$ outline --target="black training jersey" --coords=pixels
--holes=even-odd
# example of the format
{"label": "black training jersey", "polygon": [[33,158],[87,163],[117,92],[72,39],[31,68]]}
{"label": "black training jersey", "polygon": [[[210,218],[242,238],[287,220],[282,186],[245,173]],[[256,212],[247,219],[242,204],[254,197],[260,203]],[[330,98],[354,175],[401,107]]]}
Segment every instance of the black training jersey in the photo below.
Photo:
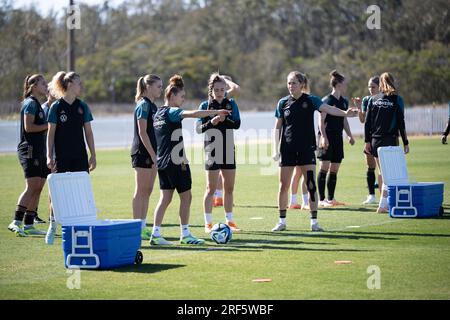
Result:
{"label": "black training jersey", "polygon": [[71,105],[62,98],[53,103],[49,111],[48,122],[56,124],[55,139],[54,146],[56,159],[60,158],[71,159],[83,158],[87,156],[84,134],[84,124],[93,120],[92,115],[86,103],[76,98]]}
{"label": "black training jersey", "polygon": [[18,152],[23,156],[30,158],[35,158],[41,156],[41,157],[46,155],[46,131],[44,130],[40,132],[25,132],[25,114],[28,114],[34,116],[34,121],[32,122],[36,125],[43,125],[47,123],[46,117],[44,112],[39,102],[36,98],[32,97],[28,97],[23,101],[20,114],[21,114],[20,131],[20,141],[17,148]]}
{"label": "black training jersey", "polygon": [[182,132],[182,118],[183,110],[180,108],[176,108],[165,106],[159,108],[154,116],[153,124],[157,143],[157,160],[158,170],[162,170],[173,164],[178,165],[182,163],[187,164],[187,160],[185,156]]}
{"label": "black training jersey", "polygon": [[405,131],[404,110],[404,106],[403,99],[398,95],[387,95],[381,94],[376,96],[371,97],[368,104],[365,126],[365,142],[371,142],[372,138],[380,138],[384,136],[398,136],[400,130],[401,133]]}
{"label": "black training jersey", "polygon": [[314,112],[319,110],[320,106],[323,104],[320,98],[312,95],[302,94],[297,100],[291,96],[284,97],[279,102],[275,114],[275,118],[283,119],[280,152],[300,152],[316,149],[316,142],[314,126]]}
{"label": "black training jersey", "polygon": [[149,137],[153,149],[156,153],[157,144],[153,124],[153,118],[157,110],[157,106],[151,101],[146,97],[144,97],[137,102],[134,114],[134,135],[132,144],[131,149],[131,155],[140,154],[149,155],[139,135],[138,120],[143,119],[147,120],[147,127],[146,132]]}
{"label": "black training jersey", "polygon": [[[341,134],[344,128],[344,124],[345,118],[331,115],[327,114],[325,118],[326,132],[330,134]],[[348,110],[348,100],[341,96],[338,100],[334,95],[330,94],[322,99],[323,103],[324,103],[344,111]]]}
{"label": "black training jersey", "polygon": [[216,130],[208,136],[208,129],[215,129],[220,131],[223,140],[223,146],[224,152],[228,146],[233,150],[234,144],[234,137],[232,132],[227,134],[227,130],[239,129],[241,122],[238,106],[234,99],[228,99],[226,98],[220,103],[215,100],[202,102],[199,107],[199,110],[219,110],[223,109],[231,111],[231,115],[228,115],[223,122],[218,123],[216,126],[212,125],[211,121],[213,117],[207,117],[198,119],[196,127],[197,133],[205,133],[205,137],[204,144],[205,148],[213,142],[214,142],[214,136],[217,132]]}

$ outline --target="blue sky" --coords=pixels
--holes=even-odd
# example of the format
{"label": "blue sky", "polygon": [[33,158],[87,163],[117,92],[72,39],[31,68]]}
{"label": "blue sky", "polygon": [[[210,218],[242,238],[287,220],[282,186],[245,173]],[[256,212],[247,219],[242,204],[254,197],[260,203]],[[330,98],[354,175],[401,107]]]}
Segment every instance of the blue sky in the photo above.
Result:
{"label": "blue sky", "polygon": [[[13,7],[16,8],[30,7],[32,4],[41,14],[46,15],[52,9],[59,12],[63,12],[68,5],[70,0],[13,0]],[[79,3],[96,4],[102,4],[105,0],[74,0],[75,4]],[[110,6],[114,6],[123,2],[123,0],[108,0]]]}

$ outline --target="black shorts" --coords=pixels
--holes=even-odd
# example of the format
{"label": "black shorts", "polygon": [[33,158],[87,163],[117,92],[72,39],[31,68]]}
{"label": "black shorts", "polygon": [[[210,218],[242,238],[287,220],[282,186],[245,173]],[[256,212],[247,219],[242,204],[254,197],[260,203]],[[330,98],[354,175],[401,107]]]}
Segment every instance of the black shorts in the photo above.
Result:
{"label": "black shorts", "polygon": [[399,144],[398,137],[396,136],[383,136],[385,137],[376,138],[372,138],[371,147],[371,152],[374,157],[378,158],[378,154],[377,149],[380,147],[394,146],[398,146]]}
{"label": "black shorts", "polygon": [[24,175],[26,179],[35,177],[46,178],[49,173],[50,175],[50,171],[47,166],[46,161],[46,157],[28,158],[23,157],[19,156],[19,160],[24,172]]}
{"label": "black shorts", "polygon": [[192,184],[191,172],[188,164],[183,164],[177,165],[171,164],[163,169],[158,171],[160,190],[172,190],[176,189],[178,193],[182,193],[191,190]]}
{"label": "black shorts", "polygon": [[152,167],[154,163],[149,155],[139,154],[140,153],[131,156],[132,162],[132,167],[135,168],[143,168],[148,169],[152,168]]}
{"label": "black shorts", "polygon": [[236,169],[236,165],[235,156],[233,156],[233,161],[232,163],[228,163],[224,162],[222,163],[212,162],[212,163],[207,160],[205,164],[205,170],[209,171],[218,170],[231,170]]}
{"label": "black shorts", "polygon": [[84,171],[89,172],[89,168],[88,159],[86,158],[57,158],[55,162],[56,162],[56,172],[58,173],[69,172],[79,172]]}
{"label": "black shorts", "polygon": [[310,165],[316,165],[316,159],[315,152],[312,150],[305,150],[307,151],[299,152],[282,152],[281,155],[279,165],[281,167],[297,166]]}
{"label": "black shorts", "polygon": [[332,163],[341,163],[343,158],[344,158],[344,151],[343,138],[341,134],[335,135],[337,134],[328,134],[328,139],[329,145],[327,150],[320,148],[318,149],[318,153],[317,158],[318,158],[322,161],[329,161]]}

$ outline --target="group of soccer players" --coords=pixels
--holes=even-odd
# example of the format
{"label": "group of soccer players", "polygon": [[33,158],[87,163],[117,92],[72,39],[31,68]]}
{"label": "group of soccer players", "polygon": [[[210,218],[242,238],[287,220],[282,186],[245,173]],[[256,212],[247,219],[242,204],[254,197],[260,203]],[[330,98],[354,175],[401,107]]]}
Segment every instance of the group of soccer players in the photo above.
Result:
{"label": "group of soccer players", "polygon": [[[171,77],[164,93],[164,104],[158,108],[154,102],[163,94],[163,82],[160,76],[149,74],[137,79],[134,116],[134,137],[131,149],[131,164],[135,171],[135,190],[132,203],[134,218],[142,221],[142,240],[149,240],[151,245],[172,245],[162,235],[163,218],[176,189],[180,198],[180,244],[200,245],[206,241],[192,235],[189,229],[192,178],[183,143],[182,122],[183,118],[197,118],[196,132],[204,135],[205,169],[207,181],[203,204],[206,234],[212,231],[212,205],[222,205],[213,200],[216,189],[223,189],[223,200],[226,222],[233,232],[239,231],[233,217],[233,198],[236,170],[233,130],[239,129],[241,121],[235,97],[241,88],[228,77],[214,72],[208,82],[208,99],[201,103],[197,111],[181,109],[185,99],[184,81],[178,74]],[[367,179],[369,196],[365,203],[374,203],[375,166],[378,162],[377,147],[398,145],[398,135],[402,138],[406,154],[409,150],[405,128],[403,99],[397,93],[393,76],[388,73],[369,79],[369,96],[362,99],[352,98],[354,108],[349,108],[349,101],[345,98],[347,79],[335,70],[330,73],[331,93],[322,99],[309,93],[309,81],[305,74],[294,70],[287,77],[288,95],[279,101],[275,112],[276,116],[273,146],[273,158],[280,165],[278,198],[279,220],[272,232],[285,231],[289,189],[294,190],[289,208],[311,210],[311,231],[323,231],[317,220],[318,206],[328,207],[341,204],[334,197],[339,167],[344,157],[342,132],[346,132],[350,145],[355,143],[346,118],[359,116],[361,122],[365,123],[365,152],[368,166]],[[73,72],[60,72],[54,76],[48,87],[42,75],[36,74],[25,78],[23,101],[21,111],[21,129],[18,155],[26,180],[26,188],[19,198],[13,222],[7,227],[21,237],[33,234],[46,234],[45,242],[53,244],[57,224],[50,213],[50,225],[46,233],[34,228],[34,222],[42,222],[37,215],[39,197],[48,174],[54,172],[93,171],[96,166],[95,144],[90,122],[94,119],[87,104],[78,98],[82,90],[81,76]],[[155,210],[152,231],[146,227],[147,210],[157,174],[159,178],[160,198]],[[383,185],[378,212],[387,212],[387,190]],[[314,111],[320,111],[318,147],[314,125]],[[295,197],[302,176],[302,206],[297,205]],[[316,152],[320,161],[320,171],[316,181]],[[47,111],[42,108],[39,101],[47,96]],[[325,186],[329,196],[325,199]],[[86,149],[85,140],[89,149],[89,157]]]}

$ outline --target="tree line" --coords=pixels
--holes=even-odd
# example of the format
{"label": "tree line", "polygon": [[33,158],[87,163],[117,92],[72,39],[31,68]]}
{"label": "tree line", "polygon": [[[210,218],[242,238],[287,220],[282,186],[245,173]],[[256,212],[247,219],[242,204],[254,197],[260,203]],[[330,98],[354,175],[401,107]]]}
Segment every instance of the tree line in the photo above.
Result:
{"label": "tree line", "polygon": [[[117,103],[132,103],[137,78],[147,73],[155,73],[166,79],[176,72],[184,76],[189,99],[205,99],[208,75],[215,71],[230,75],[241,87],[241,99],[251,101],[253,106],[273,105],[281,97],[287,94],[285,76],[292,70],[299,70],[307,74],[311,82],[311,92],[322,97],[329,92],[329,72],[336,68],[350,79],[347,96],[367,95],[367,79],[388,70],[395,75],[407,105],[416,105],[448,102],[450,95],[450,14],[447,0],[379,0],[381,29],[369,29],[366,23],[371,14],[366,12],[370,3],[354,0],[228,0],[183,1],[179,0],[127,0],[117,6],[112,6],[106,1],[100,5],[80,5],[81,29],[75,31],[76,43],[76,71],[81,74],[85,87],[83,99],[92,102]],[[42,15],[37,8],[13,9],[12,0],[0,0],[0,74],[2,81],[0,88],[0,100],[2,104],[20,101],[22,81],[27,73],[43,73],[48,81],[58,70],[65,70],[67,51],[66,17],[57,11]]]}

